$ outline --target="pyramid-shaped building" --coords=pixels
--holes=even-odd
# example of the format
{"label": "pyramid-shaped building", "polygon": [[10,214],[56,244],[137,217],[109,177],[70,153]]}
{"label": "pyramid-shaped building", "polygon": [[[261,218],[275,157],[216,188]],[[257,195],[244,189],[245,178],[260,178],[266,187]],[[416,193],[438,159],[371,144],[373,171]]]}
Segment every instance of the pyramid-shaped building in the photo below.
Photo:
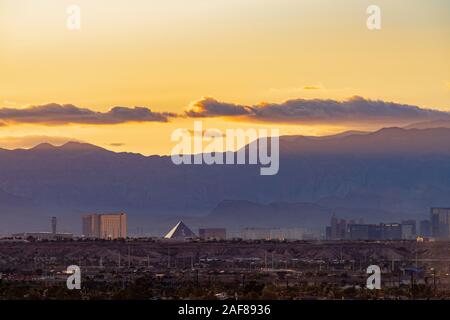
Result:
{"label": "pyramid-shaped building", "polygon": [[164,238],[167,239],[184,240],[188,238],[196,238],[197,236],[181,221],[180,221],[166,234]]}

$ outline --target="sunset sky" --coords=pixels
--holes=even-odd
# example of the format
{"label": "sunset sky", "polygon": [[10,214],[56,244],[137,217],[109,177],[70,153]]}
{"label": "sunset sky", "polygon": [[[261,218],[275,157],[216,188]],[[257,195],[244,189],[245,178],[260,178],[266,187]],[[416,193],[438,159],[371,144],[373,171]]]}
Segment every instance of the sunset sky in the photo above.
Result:
{"label": "sunset sky", "polygon": [[[85,141],[116,151],[128,151],[146,154],[168,154],[173,146],[169,136],[175,128],[193,129],[193,120],[202,119],[206,128],[280,128],[282,134],[326,135],[346,130],[374,130],[385,125],[401,125],[414,122],[446,118],[450,108],[450,1],[442,0],[185,0],[0,0],[0,148],[30,147],[45,140],[58,145],[69,140]],[[366,27],[367,7],[372,4],[380,5],[382,17],[382,30],[372,32]],[[68,30],[66,7],[75,3],[81,7],[81,30]]]}

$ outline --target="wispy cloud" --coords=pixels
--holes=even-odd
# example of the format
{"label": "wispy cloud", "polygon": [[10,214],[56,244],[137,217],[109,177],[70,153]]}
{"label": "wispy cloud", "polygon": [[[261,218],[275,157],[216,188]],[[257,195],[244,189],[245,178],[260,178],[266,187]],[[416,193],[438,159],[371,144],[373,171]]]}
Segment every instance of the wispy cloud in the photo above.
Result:
{"label": "wispy cloud", "polygon": [[303,89],[306,90],[321,90],[322,88],[321,86],[309,85],[308,86],[304,86]]}
{"label": "wispy cloud", "polygon": [[14,136],[0,137],[0,148],[10,149],[25,148],[31,148],[39,144],[44,143],[49,143],[56,146],[62,145],[68,142],[73,141],[78,142],[82,142],[84,141],[74,138],[65,137],[57,136],[31,135],[27,135],[25,136]]}
{"label": "wispy cloud", "polygon": [[106,112],[99,112],[91,110],[87,108],[81,108],[71,104],[62,104],[50,103],[50,104],[31,106],[23,109],[9,108],[0,108],[0,123],[6,124],[17,123],[36,123],[48,125],[75,124],[117,124],[129,122],[167,122],[170,117],[175,117],[177,114],[162,112],[153,112],[151,109],[143,107],[114,107]]}
{"label": "wispy cloud", "polygon": [[251,120],[271,122],[316,123],[343,123],[362,122],[366,123],[375,122],[400,122],[445,119],[450,119],[450,113],[431,109],[427,109],[416,106],[383,101],[366,99],[358,96],[353,97],[343,101],[316,99],[299,99],[289,100],[283,103],[267,103],[251,106],[221,102],[211,97],[205,98],[195,102],[186,112],[186,115],[192,117],[243,117]]}
{"label": "wispy cloud", "polygon": [[270,88],[269,90],[269,94],[292,94],[303,95],[308,93],[308,91],[320,91],[324,92],[335,91],[342,91],[345,89],[344,88],[334,89],[328,89],[323,85],[319,83],[317,84],[307,84],[300,86],[285,87],[277,88]]}

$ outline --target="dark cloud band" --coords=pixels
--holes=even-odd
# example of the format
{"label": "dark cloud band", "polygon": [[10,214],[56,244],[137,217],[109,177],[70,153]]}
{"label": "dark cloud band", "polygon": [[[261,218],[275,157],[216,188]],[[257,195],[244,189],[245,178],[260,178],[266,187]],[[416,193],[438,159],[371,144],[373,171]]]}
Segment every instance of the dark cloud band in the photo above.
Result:
{"label": "dark cloud band", "polygon": [[116,124],[130,122],[167,122],[171,116],[175,118],[176,114],[170,113],[162,113],[150,111],[151,109],[143,107],[136,107],[132,108],[126,107],[115,107],[106,112],[98,112],[86,108],[82,108],[69,104],[58,104],[53,103],[44,105],[32,106],[24,109],[0,108],[0,124],[19,123],[35,123],[51,125],[70,124]]}
{"label": "dark cloud band", "polygon": [[227,103],[217,101],[213,98],[209,97],[204,98],[195,102],[191,105],[190,109],[186,111],[186,115],[190,117],[204,117],[227,116],[238,116],[247,115],[251,113],[251,108],[245,106]]}
{"label": "dark cloud band", "polygon": [[344,101],[313,99],[309,100],[303,99],[290,100],[280,104],[272,103],[268,103],[252,106],[247,106],[221,102],[212,98],[204,98],[194,103],[188,111],[186,111],[186,115],[192,117],[223,117],[238,116],[260,121],[275,122],[318,123],[342,123],[359,121],[363,122],[394,121],[415,121],[441,119],[450,119],[450,113],[436,110],[421,108],[417,106],[401,104],[376,100],[365,99],[361,97],[356,96]]}

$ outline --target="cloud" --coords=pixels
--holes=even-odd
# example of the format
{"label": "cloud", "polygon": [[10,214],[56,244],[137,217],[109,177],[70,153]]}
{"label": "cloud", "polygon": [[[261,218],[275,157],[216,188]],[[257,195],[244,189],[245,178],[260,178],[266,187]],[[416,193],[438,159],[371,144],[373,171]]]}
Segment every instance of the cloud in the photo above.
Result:
{"label": "cloud", "polygon": [[341,92],[351,90],[351,88],[338,88],[330,89],[319,83],[317,84],[307,84],[300,86],[296,86],[276,88],[270,88],[269,90],[269,94],[296,95],[294,94],[300,95],[304,95],[312,92],[308,92],[310,91],[319,91],[324,93],[329,92],[337,92],[335,91]]}
{"label": "cloud", "polygon": [[310,85],[308,86],[304,86],[303,89],[306,90],[318,90],[323,89],[319,86],[314,86]]}
{"label": "cloud", "polygon": [[189,130],[186,132],[192,136],[208,137],[213,138],[222,138],[226,137],[226,134],[218,129],[206,129],[208,130],[203,130],[199,132],[199,131]]}
{"label": "cloud", "polygon": [[31,148],[42,143],[49,143],[56,146],[59,146],[71,141],[76,142],[82,142],[84,141],[73,138],[56,136],[54,136],[26,135],[28,136],[18,136],[0,137],[0,148],[10,149],[25,148]]}
{"label": "cloud", "polygon": [[363,123],[378,122],[401,122],[442,119],[450,119],[450,113],[436,110],[421,108],[417,106],[401,104],[376,100],[370,100],[357,96],[353,97],[343,101],[316,99],[301,99],[289,100],[283,103],[264,103],[253,106],[248,106],[221,102],[213,98],[205,98],[194,103],[192,107],[185,114],[192,117],[224,117],[237,116],[257,121],[274,122],[315,123],[353,123],[358,121]]}
{"label": "cloud", "polygon": [[136,107],[132,108],[119,106],[113,108],[106,112],[98,112],[86,108],[82,108],[69,104],[62,104],[50,103],[50,104],[31,106],[23,109],[7,108],[0,108],[0,123],[8,124],[13,123],[36,123],[50,125],[73,124],[116,124],[130,122],[167,122],[169,117],[175,117],[176,115],[172,113],[162,113],[150,111],[151,109],[143,107]]}

